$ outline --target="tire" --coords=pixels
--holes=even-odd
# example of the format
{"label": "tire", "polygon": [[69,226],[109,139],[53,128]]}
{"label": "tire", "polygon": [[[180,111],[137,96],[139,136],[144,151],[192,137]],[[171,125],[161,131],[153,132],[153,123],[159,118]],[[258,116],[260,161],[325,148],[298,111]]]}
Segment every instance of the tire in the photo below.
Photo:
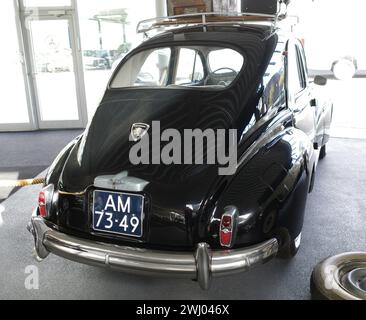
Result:
{"label": "tire", "polygon": [[300,232],[300,235],[294,239],[287,233],[287,235],[285,239],[286,239],[282,247],[277,255],[280,259],[291,259],[295,257],[299,251],[300,247],[302,234]]}
{"label": "tire", "polygon": [[320,151],[319,158],[321,160],[325,158],[327,154],[326,145],[324,145],[321,149]]}
{"label": "tire", "polygon": [[311,296],[312,300],[322,301],[324,300],[328,300],[326,296],[325,296],[319,291],[315,282],[315,276],[313,271],[311,278],[310,285]]}
{"label": "tire", "polygon": [[312,298],[315,300],[366,300],[366,253],[357,252],[353,253],[346,253],[331,257],[326,259],[316,266],[311,277],[311,285],[310,283]]}

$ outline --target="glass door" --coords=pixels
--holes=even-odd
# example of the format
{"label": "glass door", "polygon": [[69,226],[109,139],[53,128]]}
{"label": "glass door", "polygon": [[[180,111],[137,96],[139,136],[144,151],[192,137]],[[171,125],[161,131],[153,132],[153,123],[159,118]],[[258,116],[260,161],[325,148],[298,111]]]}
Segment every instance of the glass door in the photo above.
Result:
{"label": "glass door", "polygon": [[0,108],[0,131],[34,130],[32,112],[30,108],[30,97],[25,79],[26,72],[24,55],[21,41],[19,41],[20,20],[15,10],[13,1],[2,1],[1,5],[2,15],[0,22],[0,37],[3,43],[0,50],[0,60],[1,64],[0,81],[0,95],[1,99]]}
{"label": "glass door", "polygon": [[67,128],[81,128],[86,126],[87,118],[85,100],[84,87],[80,80],[80,72],[78,68],[77,57],[78,44],[76,40],[72,16],[58,12],[58,15],[46,16],[27,17],[26,22],[32,72],[32,79],[35,95],[35,100],[37,107],[38,125],[40,129]]}

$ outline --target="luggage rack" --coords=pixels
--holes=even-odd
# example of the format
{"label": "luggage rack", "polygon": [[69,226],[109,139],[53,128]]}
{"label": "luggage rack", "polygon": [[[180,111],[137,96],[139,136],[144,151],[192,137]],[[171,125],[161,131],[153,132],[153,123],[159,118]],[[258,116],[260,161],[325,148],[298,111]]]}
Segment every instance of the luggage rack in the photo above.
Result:
{"label": "luggage rack", "polygon": [[196,13],[164,17],[160,17],[144,20],[138,23],[137,28],[137,33],[142,33],[145,37],[149,38],[149,33],[154,31],[157,33],[188,26],[202,26],[205,32],[208,26],[210,26],[240,24],[246,24],[255,22],[258,23],[269,23],[272,27],[272,31],[276,29],[277,22],[286,17],[286,13],[280,12],[276,14],[271,14],[249,13],[249,12],[229,14],[227,13],[212,12],[208,13]]}

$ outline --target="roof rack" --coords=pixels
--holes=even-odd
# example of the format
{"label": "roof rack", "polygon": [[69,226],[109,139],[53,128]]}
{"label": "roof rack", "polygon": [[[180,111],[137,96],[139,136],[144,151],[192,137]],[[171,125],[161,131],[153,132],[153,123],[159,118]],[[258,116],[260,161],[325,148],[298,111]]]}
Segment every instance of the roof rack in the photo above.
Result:
{"label": "roof rack", "polygon": [[142,33],[148,37],[148,33],[152,31],[161,32],[176,28],[187,26],[201,26],[205,29],[207,26],[216,25],[239,24],[245,24],[255,22],[270,23],[274,29],[278,21],[284,17],[282,13],[273,14],[267,14],[251,13],[247,12],[243,13],[236,13],[232,14],[216,12],[211,12],[207,13],[196,13],[172,16],[154,18],[141,21],[137,26],[137,33]]}

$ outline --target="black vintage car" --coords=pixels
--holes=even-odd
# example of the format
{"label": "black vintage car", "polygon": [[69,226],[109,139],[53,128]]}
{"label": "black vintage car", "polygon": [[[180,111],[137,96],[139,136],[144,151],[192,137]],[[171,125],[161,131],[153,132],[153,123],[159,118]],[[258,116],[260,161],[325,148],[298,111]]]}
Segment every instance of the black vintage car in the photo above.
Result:
{"label": "black vintage car", "polygon": [[[84,134],[73,141],[63,150],[49,169],[44,187],[39,196],[39,204],[28,227],[34,236],[37,255],[42,260],[52,253],[74,261],[133,273],[169,275],[197,280],[203,289],[208,289],[211,278],[241,272],[276,257],[290,258],[297,254],[300,243],[307,197],[313,188],[318,159],[325,156],[332,114],[332,106],[313,96],[313,84],[325,85],[326,80],[317,76],[312,83],[308,78],[305,56],[302,43],[274,26],[276,17],[245,14],[239,16],[205,15],[157,20],[149,26],[143,25],[143,32],[166,29],[146,41],[125,57],[115,71],[97,111]],[[189,129],[237,130],[237,164],[232,175],[219,175],[216,164],[158,164],[154,162],[135,165],[129,160],[129,153],[134,144],[147,134],[154,122],[159,122],[161,129],[173,128],[179,132]],[[151,155],[155,148],[148,147]]]}

